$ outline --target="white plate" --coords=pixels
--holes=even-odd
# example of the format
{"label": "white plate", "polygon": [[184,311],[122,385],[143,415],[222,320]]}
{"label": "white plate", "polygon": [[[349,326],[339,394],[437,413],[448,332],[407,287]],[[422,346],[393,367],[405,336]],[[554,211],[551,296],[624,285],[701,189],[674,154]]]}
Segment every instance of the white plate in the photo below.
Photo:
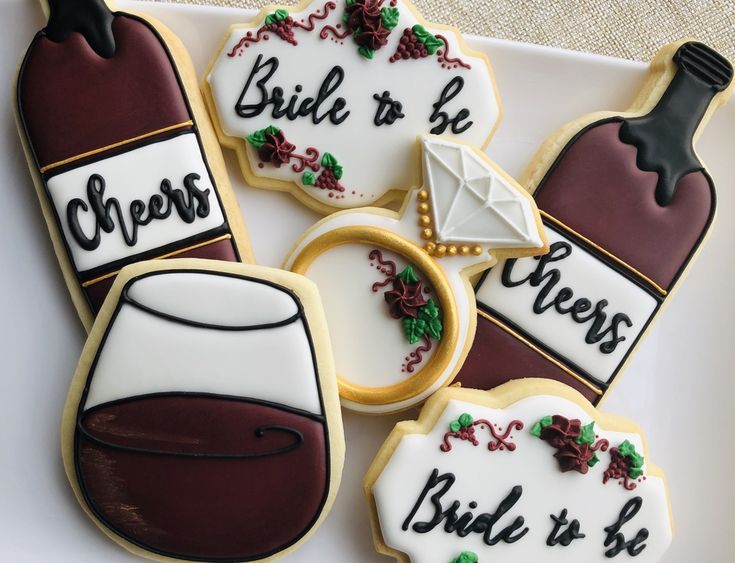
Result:
{"label": "white plate", "polygon": [[[62,470],[59,443],[59,421],[68,384],[85,338],[60,273],[19,143],[11,110],[11,82],[19,58],[44,20],[35,2],[14,0],[0,3],[0,169],[0,253],[3,274],[0,278],[0,353],[3,384],[0,399],[0,560],[9,562],[106,563],[136,560],[103,536],[78,508]],[[731,105],[717,114],[697,146],[719,188],[719,219],[711,239],[676,298],[653,329],[604,408],[638,421],[649,438],[652,459],[668,473],[678,534],[665,561],[722,563],[733,559],[727,543],[735,527],[735,448],[731,447],[733,374],[735,359],[735,303],[732,286],[735,275],[732,248],[735,194],[734,148],[735,108]],[[556,127],[584,113],[600,109],[624,110],[645,76],[644,64],[502,41],[474,38],[471,46],[489,53],[505,107],[505,119],[487,152],[511,173],[517,175],[540,142]],[[341,489],[331,514],[310,542],[286,560],[290,561],[388,561],[374,552],[360,480],[372,457],[398,417],[369,418],[346,413],[347,460]],[[318,217],[301,206],[289,195],[246,188],[231,153],[226,157],[259,263],[278,266],[292,242]],[[188,46],[200,75],[228,25],[245,19],[249,11],[124,1],[120,7],[148,12],[168,24]]]}

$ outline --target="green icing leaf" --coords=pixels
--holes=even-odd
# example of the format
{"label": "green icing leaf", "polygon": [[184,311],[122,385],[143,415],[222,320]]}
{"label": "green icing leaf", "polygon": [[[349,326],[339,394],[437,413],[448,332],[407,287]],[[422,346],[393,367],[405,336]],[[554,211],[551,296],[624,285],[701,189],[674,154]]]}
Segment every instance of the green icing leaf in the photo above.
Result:
{"label": "green icing leaf", "polygon": [[362,46],[358,49],[358,53],[367,59],[373,59],[375,52],[374,50],[364,46]]}
{"label": "green icing leaf", "polygon": [[451,432],[457,432],[461,429],[461,425],[459,421],[453,421],[449,423],[449,428]]}
{"label": "green icing leaf", "polygon": [[425,305],[419,310],[418,314],[419,318],[423,318],[423,319],[428,321],[432,319],[437,319],[439,314],[439,310],[436,304],[433,299],[429,299]]}
{"label": "green icing leaf", "polygon": [[464,413],[459,416],[458,421],[462,427],[466,428],[470,426],[474,421],[473,417],[469,414],[468,413]]}
{"label": "green icing leaf", "polygon": [[635,453],[635,448],[631,442],[630,443],[627,439],[623,442],[622,442],[618,448],[618,450],[621,456],[627,457],[633,453]]}
{"label": "green icing leaf", "polygon": [[340,164],[336,164],[332,169],[334,175],[337,180],[341,179],[343,175],[343,168]]}
{"label": "green icing leaf", "polygon": [[594,444],[595,438],[594,421],[586,425],[581,427],[581,431],[579,436],[574,439],[577,444]]}
{"label": "green icing leaf", "polygon": [[545,416],[535,424],[533,426],[530,433],[536,437],[540,437],[541,432],[543,428],[552,424],[553,420],[552,416]]}
{"label": "green icing leaf", "polygon": [[429,336],[435,340],[440,340],[442,335],[443,327],[441,320],[437,318],[425,321],[427,322],[427,328],[426,332],[430,335]]}
{"label": "green icing leaf", "polygon": [[321,161],[321,165],[327,168],[334,168],[338,163],[337,159],[330,152],[325,152],[322,157]]}
{"label": "green icing leaf", "polygon": [[426,323],[424,320],[410,317],[405,317],[403,320],[403,328],[407,339],[410,344],[414,344],[418,342],[426,331]]}
{"label": "green icing leaf", "polygon": [[280,129],[272,125],[257,131],[246,137],[247,141],[256,148],[260,148],[266,141],[266,134],[275,135],[280,132]]}
{"label": "green icing leaf", "polygon": [[600,460],[596,453],[593,456],[587,463],[589,467],[594,467]]}
{"label": "green icing leaf", "polygon": [[413,33],[421,44],[422,43],[427,49],[428,53],[433,55],[439,47],[443,46],[443,42],[426,30],[423,26],[417,24],[412,27]]}
{"label": "green icing leaf", "polygon": [[[644,464],[644,457],[637,452],[634,445],[626,439],[618,448],[620,455],[628,459],[630,463],[629,476],[632,478],[636,478],[640,476],[643,473],[642,468]],[[631,474],[636,473],[635,477]]]}
{"label": "green icing leaf", "polygon": [[400,15],[398,9],[394,7],[383,7],[380,12],[381,14],[381,20],[384,28],[391,30],[397,25],[399,20]]}
{"label": "green icing leaf", "polygon": [[256,148],[260,148],[264,144],[266,140],[265,135],[265,130],[259,130],[246,137],[246,139],[252,146]]}
{"label": "green icing leaf", "polygon": [[399,273],[397,277],[401,279],[404,283],[409,284],[414,284],[419,282],[419,279],[414,272],[412,266],[408,265]]}
{"label": "green icing leaf", "polygon": [[463,551],[457,558],[452,559],[450,563],[478,563],[479,559],[477,555],[473,552],[469,551]]}
{"label": "green icing leaf", "polygon": [[304,185],[311,186],[315,185],[316,181],[316,176],[311,172],[308,171],[303,174],[302,178],[302,182]]}
{"label": "green icing leaf", "polygon": [[423,43],[427,50],[430,55],[434,55],[438,49],[444,46],[444,44],[441,40],[430,34]]}
{"label": "green icing leaf", "polygon": [[355,2],[357,0],[345,0],[345,3],[346,7],[352,6]]}
{"label": "green icing leaf", "polygon": [[284,20],[288,18],[289,12],[283,9],[279,9],[265,17],[264,23],[267,25],[273,24]]}

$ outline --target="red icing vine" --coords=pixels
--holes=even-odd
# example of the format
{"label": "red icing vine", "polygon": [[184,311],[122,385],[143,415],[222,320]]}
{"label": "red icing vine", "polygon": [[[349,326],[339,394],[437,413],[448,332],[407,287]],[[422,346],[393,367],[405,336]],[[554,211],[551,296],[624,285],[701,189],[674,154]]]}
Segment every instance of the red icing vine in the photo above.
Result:
{"label": "red icing vine", "polygon": [[444,44],[444,53],[440,50],[436,52],[440,56],[439,61],[449,64],[457,64],[467,69],[471,69],[471,66],[460,59],[456,57],[449,57],[449,47],[448,40],[442,35],[436,35],[436,38],[441,40]]}
{"label": "red icing vine", "polygon": [[379,271],[387,276],[384,281],[372,283],[372,292],[377,292],[379,288],[384,287],[392,282],[396,272],[396,263],[393,261],[384,259],[382,252],[378,249],[373,249],[368,256],[370,260],[376,261],[379,265]]}
{"label": "red icing vine", "polygon": [[264,35],[269,31],[263,27],[262,27],[257,30],[257,35],[253,37],[253,33],[249,30],[246,34],[235,46],[228,54],[229,57],[234,57],[240,53],[242,49],[246,47],[250,44],[259,42],[262,38],[268,39],[268,35]]}
{"label": "red icing vine", "polygon": [[252,31],[248,31],[244,37],[238,42],[228,54],[229,58],[242,55],[243,51],[251,44],[257,43],[261,40],[269,40],[268,32],[273,33],[281,39],[295,46],[299,44],[294,35],[294,28],[309,31],[313,31],[315,27],[314,21],[319,20],[324,20],[328,15],[330,11],[335,9],[336,5],[332,0],[325,3],[321,11],[317,11],[308,15],[306,23],[294,20],[287,10],[279,9],[269,14],[264,18],[264,22],[254,35]]}
{"label": "red icing vine", "polygon": [[452,445],[449,440],[453,438],[465,441],[469,441],[474,446],[479,446],[479,441],[475,431],[475,427],[488,430],[493,439],[488,442],[487,449],[492,452],[504,449],[511,452],[516,450],[516,444],[509,440],[511,433],[515,430],[522,430],[524,426],[523,422],[516,420],[511,421],[504,432],[495,424],[485,419],[474,420],[471,415],[464,413],[456,420],[449,423],[449,431],[444,434],[443,442],[440,446],[441,452],[448,452],[452,450]]}
{"label": "red icing vine", "polygon": [[423,354],[429,352],[432,347],[431,341],[427,334],[423,334],[423,338],[424,344],[417,347],[409,356],[403,370],[409,373],[413,373],[416,365],[420,364],[423,360]]}
{"label": "red icing vine", "polygon": [[319,151],[313,147],[307,147],[305,150],[306,155],[301,155],[293,153],[290,157],[298,159],[296,163],[292,164],[292,168],[294,172],[299,173],[303,171],[307,167],[315,172],[319,170],[320,164],[317,162],[320,155]]}
{"label": "red icing vine", "polygon": [[324,20],[328,15],[330,11],[336,9],[336,3],[330,1],[325,4],[321,13],[317,9],[317,11],[309,15],[307,19],[307,24],[304,24],[303,21],[299,22],[298,21],[294,22],[294,27],[300,28],[309,31],[313,31],[315,27],[314,23],[316,19],[317,20]]}
{"label": "red icing vine", "polygon": [[319,34],[321,39],[327,39],[331,31],[336,41],[337,40],[342,40],[350,36],[352,32],[348,29],[345,29],[342,33],[338,29],[331,25],[325,25],[321,30]]}

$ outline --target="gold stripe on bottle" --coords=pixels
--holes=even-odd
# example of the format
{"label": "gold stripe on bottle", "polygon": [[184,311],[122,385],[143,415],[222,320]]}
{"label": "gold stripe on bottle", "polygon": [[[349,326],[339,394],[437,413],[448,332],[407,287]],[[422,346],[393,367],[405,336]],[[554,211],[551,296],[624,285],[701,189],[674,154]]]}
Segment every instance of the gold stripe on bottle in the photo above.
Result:
{"label": "gold stripe on bottle", "polygon": [[481,309],[478,309],[478,314],[502,329],[553,364],[578,381],[590,389],[599,396],[603,396],[603,391],[567,367],[518,333],[500,321]]}
{"label": "gold stripe on bottle", "polygon": [[88,157],[113,149],[117,148],[164,133],[184,128],[193,126],[193,121],[190,120],[185,122],[172,125],[131,138],[121,141],[96,149],[41,167],[40,170],[41,174],[58,167],[63,166]]}
{"label": "gold stripe on bottle", "polygon": [[632,274],[645,282],[657,291],[661,296],[667,296],[667,290],[658,285],[651,279],[615,255],[579,233],[543,210],[539,210],[542,217],[548,220],[563,230],[578,238],[605,255]]}
{"label": "gold stripe on bottle", "polygon": [[[173,257],[189,251],[204,247],[224,240],[228,240],[232,238],[232,234],[226,234],[215,238],[174,251],[165,254],[151,259],[154,260],[159,260]],[[121,271],[116,269],[116,271],[108,273],[88,281],[81,283],[82,287],[85,288],[115,276]]]}

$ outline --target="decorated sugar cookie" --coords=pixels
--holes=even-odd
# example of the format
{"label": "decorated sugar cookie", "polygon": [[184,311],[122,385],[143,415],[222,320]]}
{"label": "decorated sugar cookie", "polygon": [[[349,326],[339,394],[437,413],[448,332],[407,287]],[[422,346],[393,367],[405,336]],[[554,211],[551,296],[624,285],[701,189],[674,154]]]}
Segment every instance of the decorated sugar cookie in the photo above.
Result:
{"label": "decorated sugar cookie", "polygon": [[141,16],[112,10],[112,2],[101,0],[43,0],[49,18],[47,26],[36,34],[21,64],[17,78],[17,116],[18,126],[41,205],[69,290],[84,325],[88,330],[119,270],[127,264],[151,258],[196,257],[233,261],[250,260],[249,245],[236,201],[230,187],[219,147],[200,96],[191,61],[177,38],[161,24]]}
{"label": "decorated sugar cookie", "polygon": [[294,247],[284,266],[313,280],[319,288],[329,324],[343,406],[359,411],[375,413],[398,411],[416,404],[450,381],[465,356],[475,330],[475,304],[468,277],[492,265],[501,256],[532,256],[546,251],[545,238],[533,199],[478,149],[442,138],[427,136],[419,140],[423,166],[423,186],[410,192],[400,213],[379,209],[345,211],[326,218],[312,227]]}
{"label": "decorated sugar cookie", "polygon": [[649,79],[631,110],[625,114],[603,113],[584,117],[564,127],[541,148],[521,182],[533,192],[547,229],[551,252],[536,259],[507,260],[496,265],[477,285],[478,325],[475,343],[457,379],[463,386],[486,389],[531,373],[569,383],[593,402],[599,401],[620,375],[645,333],[678,286],[712,227],[716,201],[713,181],[692,146],[715,109],[726,101],[731,92],[732,66],[723,57],[702,43],[684,42],[664,47],[653,62]]}
{"label": "decorated sugar cookie", "polygon": [[642,432],[629,421],[600,413],[576,391],[556,381],[535,379],[510,382],[491,392],[451,387],[438,392],[426,403],[417,421],[400,422],[385,442],[367,473],[364,484],[372,520],[376,549],[398,561],[417,563],[468,563],[500,561],[507,563],[589,563],[614,561],[659,562],[673,539],[673,526],[665,477],[650,461]]}
{"label": "decorated sugar cookie", "polygon": [[117,278],[89,336],[70,390],[62,424],[63,456],[67,475],[83,509],[110,538],[137,555],[160,560],[213,561],[264,561],[294,550],[321,524],[331,506],[339,486],[344,454],[341,417],[326,326],[316,287],[303,277],[279,270],[207,260],[187,259],[141,263],[125,268]]}
{"label": "decorated sugar cookie", "polygon": [[295,7],[267,8],[251,21],[231,27],[205,77],[204,88],[222,143],[236,150],[247,181],[254,186],[289,191],[301,201],[323,214],[346,208],[380,205],[404,196],[406,191],[419,183],[420,164],[415,145],[416,136],[427,133],[452,136],[482,148],[488,143],[502,111],[487,56],[468,49],[457,29],[425,22],[407,0],[314,0]]}

